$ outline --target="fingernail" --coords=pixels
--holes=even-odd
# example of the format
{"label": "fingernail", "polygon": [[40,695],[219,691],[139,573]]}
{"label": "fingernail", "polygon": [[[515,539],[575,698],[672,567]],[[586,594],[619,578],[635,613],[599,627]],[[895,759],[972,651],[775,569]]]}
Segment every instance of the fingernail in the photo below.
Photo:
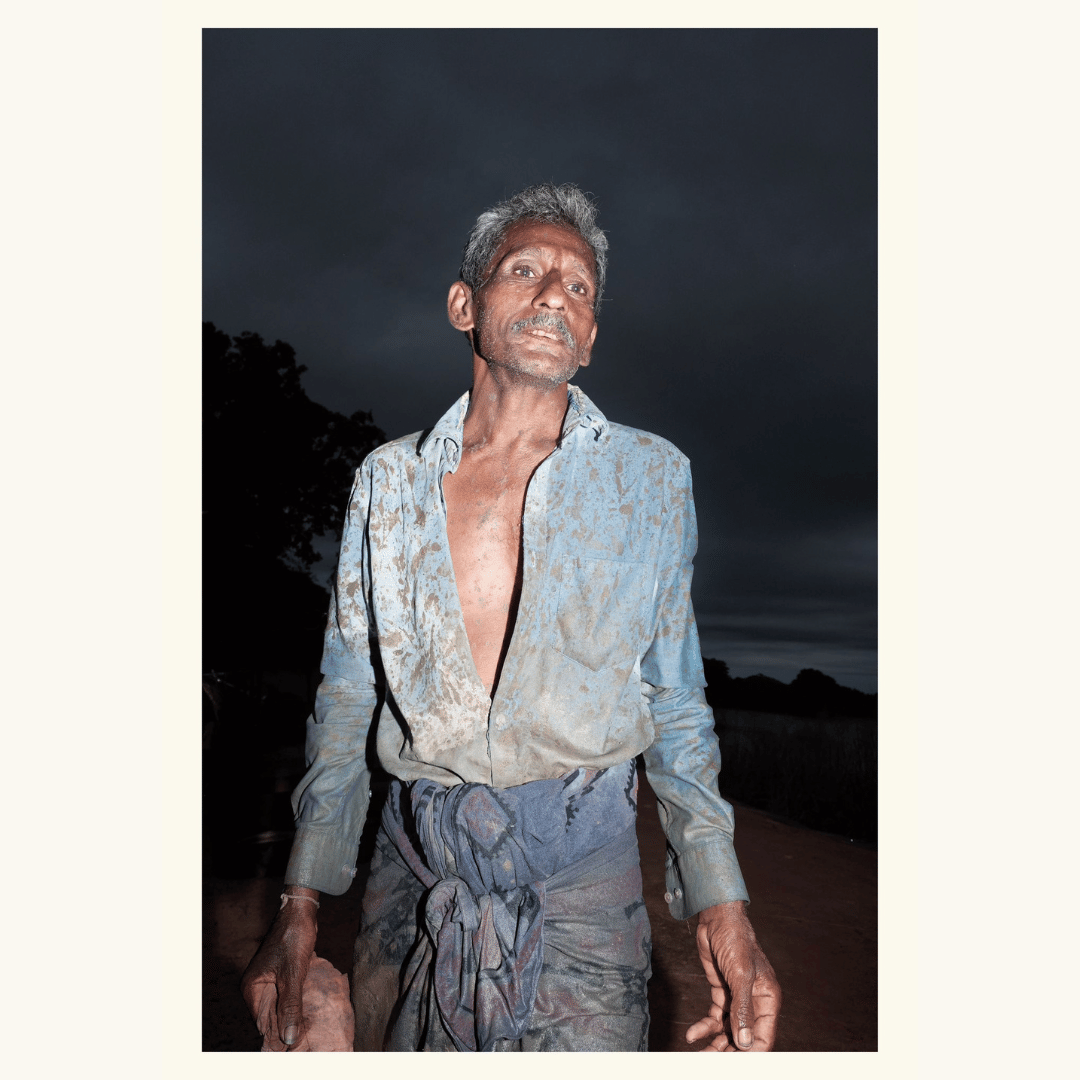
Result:
{"label": "fingernail", "polygon": [[283,1036],[283,1042],[287,1045],[291,1045],[296,1042],[298,1035],[298,1029],[296,1025],[290,1025],[285,1030]]}
{"label": "fingernail", "polygon": [[738,1035],[738,1040],[741,1046],[748,1047],[752,1045],[753,1040],[752,1031],[748,1028],[741,1028]]}

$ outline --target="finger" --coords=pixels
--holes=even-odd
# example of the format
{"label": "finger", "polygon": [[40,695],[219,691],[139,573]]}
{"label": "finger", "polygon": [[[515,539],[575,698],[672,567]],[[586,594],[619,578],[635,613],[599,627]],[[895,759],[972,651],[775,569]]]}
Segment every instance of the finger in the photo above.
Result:
{"label": "finger", "polygon": [[256,1014],[256,1024],[263,1037],[263,1050],[274,1052],[282,1052],[288,1049],[281,1040],[277,1020],[277,996],[276,989],[272,984],[266,987],[258,1003],[258,1010]]}
{"label": "finger", "polygon": [[264,992],[268,987],[273,990],[273,981],[263,975],[253,974],[250,965],[242,978],[240,984],[241,995],[251,1015],[256,1018],[259,1010],[259,1003]]}
{"label": "finger", "polygon": [[273,983],[259,983],[250,987],[250,993],[245,994],[250,1011],[254,1019],[259,1032],[265,1038],[276,1036],[276,1009],[277,999],[276,988]]}
{"label": "finger", "polygon": [[260,954],[257,954],[246,971],[241,981],[241,994],[263,1040],[263,1049],[281,1051],[286,1049],[279,1039],[276,1019],[277,997],[277,984],[272,974],[267,973],[259,963]]}
{"label": "finger", "polygon": [[699,1052],[730,1052],[735,1050],[728,1038],[728,1034],[726,1029],[720,1031],[709,1041],[707,1045],[701,1048]]}
{"label": "finger", "polygon": [[709,1051],[716,1052],[736,1049],[730,1045],[728,1028],[721,1017],[709,1015],[688,1027],[685,1038],[688,1043],[693,1043],[705,1039],[709,1039],[708,1045],[700,1048],[699,1052]]}
{"label": "finger", "polygon": [[303,1024],[301,1003],[299,999],[292,1003],[280,1004],[277,1013],[277,1019],[278,1029],[281,1033],[281,1040],[288,1048],[296,1045],[300,1040]]}
{"label": "finger", "polygon": [[752,981],[743,977],[735,979],[731,989],[731,1001],[730,1022],[735,1044],[740,1050],[750,1050],[754,1042],[754,1030],[755,1012],[752,991]]}
{"label": "finger", "polygon": [[299,1043],[303,1029],[302,1009],[302,989],[305,973],[290,973],[283,977],[278,997],[276,1015],[277,1029],[281,1034],[281,1041],[289,1048]]}
{"label": "finger", "polygon": [[720,1031],[706,1046],[702,1048],[702,1052],[725,1052],[734,1051],[735,1049],[730,1043],[726,1031]]}
{"label": "finger", "polygon": [[718,1020],[707,1016],[693,1024],[687,1029],[685,1037],[688,1044],[704,1038],[713,1037],[724,1032],[722,1023]]}
{"label": "finger", "polygon": [[769,1016],[758,1016],[754,1024],[752,1045],[749,1049],[755,1052],[768,1052],[772,1050],[775,1042],[776,1026],[775,1017]]}
{"label": "finger", "polygon": [[777,1022],[780,1009],[780,987],[774,978],[763,977],[758,980],[760,985],[756,988],[754,996],[755,1009],[753,1051],[771,1051],[775,1043]]}

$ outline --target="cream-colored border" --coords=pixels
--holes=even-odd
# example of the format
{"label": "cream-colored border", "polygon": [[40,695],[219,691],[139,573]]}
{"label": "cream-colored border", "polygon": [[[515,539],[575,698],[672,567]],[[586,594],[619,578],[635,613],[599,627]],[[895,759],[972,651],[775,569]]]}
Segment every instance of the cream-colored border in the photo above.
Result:
{"label": "cream-colored border", "polygon": [[[910,718],[915,715],[914,688],[905,676],[912,664],[915,576],[912,564],[894,566],[894,552],[913,547],[915,522],[912,461],[902,450],[902,429],[914,408],[915,383],[912,365],[903,360],[916,355],[916,328],[909,315],[914,306],[915,205],[910,196],[916,185],[915,112],[911,89],[917,80],[915,23],[899,4],[753,4],[681,5],[665,26],[880,26],[882,148],[881,357],[882,387],[882,561],[888,572],[882,586],[881,744],[882,756],[882,909],[881,1048],[878,1055],[831,1055],[828,1064],[816,1054],[795,1066],[788,1055],[774,1055],[764,1067],[769,1073],[793,1070],[862,1076],[885,1066],[906,1068],[914,1061],[907,1014],[917,990],[911,965],[915,937],[913,924],[901,916],[915,901],[917,846],[907,813],[906,780],[918,765]],[[238,26],[402,25],[400,14],[386,20],[350,5],[316,4],[301,8],[291,3],[226,3],[172,9],[168,26],[176,26],[169,84],[177,93],[168,122],[180,152],[168,177],[181,190],[168,192],[178,205],[176,216],[169,214],[173,242],[184,251],[170,278],[170,296],[185,296],[174,324],[190,327],[189,340],[176,348],[174,401],[185,400],[182,416],[194,416],[193,388],[183,369],[198,352],[196,321],[190,316],[198,302],[197,142],[198,71],[190,54],[201,25]],[[656,5],[603,3],[582,6],[559,4],[543,10],[543,25],[660,25]],[[473,25],[538,26],[538,8],[483,3],[454,11],[433,7],[415,17],[421,25]],[[198,1000],[197,971],[187,970],[171,994],[176,1015]],[[636,1075],[656,1066],[636,1055],[614,1064],[607,1055],[598,1067],[628,1069]],[[719,1067],[715,1058],[682,1057],[679,1069],[703,1075]],[[177,1058],[178,1069],[210,1069],[212,1055]],[[454,1060],[437,1067],[485,1072],[499,1066]],[[190,940],[180,954],[190,959],[198,954],[194,920],[185,927]],[[229,1057],[228,1070],[260,1068],[247,1054]],[[533,1073],[543,1067],[534,1057],[515,1067]],[[332,1070],[356,1068],[342,1064],[311,1065],[307,1069]],[[178,816],[177,827],[185,825],[190,840],[190,818]],[[175,803],[182,806],[185,784],[179,784]],[[192,20],[192,11],[205,12],[205,24]],[[190,881],[185,873],[174,888]]]}
{"label": "cream-colored border", "polygon": [[[934,155],[948,150],[955,125],[977,113],[979,102],[963,82],[974,46],[980,78],[989,75],[988,58],[1009,53],[1017,28],[991,22],[987,8],[943,3],[927,9],[920,47],[911,3],[828,2],[649,5],[634,3],[380,7],[353,3],[132,2],[92,6],[69,4],[8,18],[4,78],[9,116],[8,214],[13,242],[6,255],[9,345],[6,439],[10,520],[7,565],[17,578],[8,595],[27,612],[8,646],[24,646],[15,669],[10,772],[27,776],[11,800],[10,891],[25,889],[55,935],[70,927],[60,955],[42,960],[40,938],[7,920],[23,999],[46,1002],[41,1035],[14,1019],[11,1050],[42,1060],[69,1046],[83,1066],[96,1059],[112,1070],[186,1076],[274,1068],[269,1058],[199,1052],[199,856],[192,815],[199,767],[197,729],[199,486],[198,376],[200,293],[200,31],[203,26],[489,25],[494,26],[877,26],[880,30],[881,86],[882,655],[881,1050],[874,1056],[769,1056],[757,1069],[908,1075],[920,1039],[923,1056],[964,1043],[975,1059],[990,1049],[961,1030],[975,1017],[970,1000],[982,990],[960,971],[917,963],[919,942],[939,944],[940,928],[913,916],[920,871],[936,899],[940,865],[916,843],[914,807],[918,806],[924,839],[937,833],[940,794],[917,785],[918,761],[940,752],[939,731],[917,733],[915,597],[920,576],[932,591],[946,584],[932,562],[916,566],[915,439],[932,460],[926,486],[940,507],[949,479],[932,476],[948,441],[931,410],[929,432],[916,430],[917,96],[931,98],[924,119]],[[922,318],[924,337],[937,333],[942,288],[970,300],[965,270],[924,265],[933,293]],[[956,383],[968,370],[936,354],[929,374],[935,400],[959,401]],[[923,244],[930,247],[956,223],[931,197],[922,209]],[[1003,157],[970,197],[985,204],[1003,175],[1022,180],[1023,168]],[[992,1003],[1004,1042],[1021,1021],[1000,986]],[[979,628],[955,628],[947,642],[963,679],[964,637],[986,644]],[[355,1070],[362,1065],[309,1057],[284,1069]],[[725,1067],[713,1058],[687,1056],[679,1068],[692,1073]],[[614,1062],[608,1056],[588,1068],[649,1069],[648,1059]],[[989,345],[984,327],[971,327],[957,348]],[[451,1072],[493,1067],[453,1058],[437,1066]],[[1012,49],[1012,109],[1024,103]],[[1043,44],[1064,68],[1064,34]],[[1018,65],[1039,73],[1040,58],[1029,54]],[[982,316],[996,324],[1008,313],[989,308]],[[972,111],[948,109],[963,97]],[[937,626],[928,640],[946,645]]]}

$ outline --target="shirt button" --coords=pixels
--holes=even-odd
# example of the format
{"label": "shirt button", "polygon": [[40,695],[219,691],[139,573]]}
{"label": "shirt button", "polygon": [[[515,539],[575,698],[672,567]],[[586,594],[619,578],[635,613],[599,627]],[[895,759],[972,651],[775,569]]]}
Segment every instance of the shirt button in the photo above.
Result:
{"label": "shirt button", "polygon": [[665,902],[670,904],[674,898],[673,894],[670,892],[665,892],[664,897]]}
{"label": "shirt button", "polygon": [[674,899],[681,899],[683,894],[681,888],[676,888],[674,891]]}
{"label": "shirt button", "polygon": [[503,713],[499,713],[495,718],[495,725],[499,730],[504,729],[507,725],[507,716]]}

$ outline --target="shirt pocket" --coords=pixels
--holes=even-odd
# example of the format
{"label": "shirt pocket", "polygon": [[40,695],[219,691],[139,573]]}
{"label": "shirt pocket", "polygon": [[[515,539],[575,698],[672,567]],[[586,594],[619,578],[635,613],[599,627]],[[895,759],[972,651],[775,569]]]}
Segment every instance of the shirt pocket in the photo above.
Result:
{"label": "shirt pocket", "polygon": [[642,563],[578,556],[565,556],[560,559],[561,579],[559,586],[556,617],[557,631],[556,650],[591,670],[597,671],[614,666],[631,667],[638,657],[651,607],[651,578],[646,564]]}

